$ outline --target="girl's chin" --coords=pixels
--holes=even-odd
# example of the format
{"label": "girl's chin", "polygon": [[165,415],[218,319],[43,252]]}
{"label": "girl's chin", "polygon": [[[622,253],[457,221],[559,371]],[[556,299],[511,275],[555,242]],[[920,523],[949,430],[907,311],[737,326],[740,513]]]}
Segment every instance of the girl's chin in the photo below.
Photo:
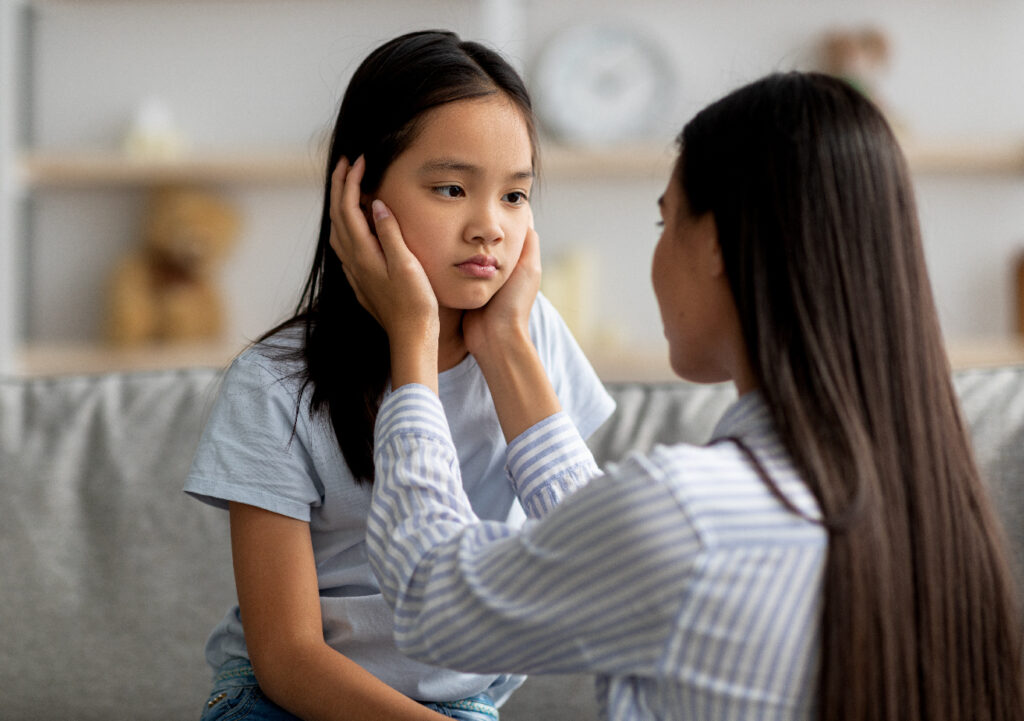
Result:
{"label": "girl's chin", "polygon": [[442,310],[446,310],[458,312],[464,312],[478,309],[484,307],[490,300],[494,294],[482,294],[478,296],[443,299],[439,297],[439,306]]}

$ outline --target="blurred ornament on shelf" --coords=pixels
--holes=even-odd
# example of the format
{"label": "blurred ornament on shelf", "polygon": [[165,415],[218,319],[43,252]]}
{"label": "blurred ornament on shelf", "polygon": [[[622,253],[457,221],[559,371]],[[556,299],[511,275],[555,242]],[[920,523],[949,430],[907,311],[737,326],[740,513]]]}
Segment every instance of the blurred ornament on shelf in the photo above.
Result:
{"label": "blurred ornament on shelf", "polygon": [[599,259],[595,254],[581,248],[571,248],[550,261],[544,263],[541,290],[559,312],[579,344],[585,348],[592,346],[596,338],[596,314]]}
{"label": "blurred ornament on shelf", "polygon": [[143,224],[139,246],[124,256],[113,270],[108,290],[107,338],[112,344],[123,347],[134,347],[154,343],[175,343],[222,340],[225,327],[224,309],[216,272],[238,240],[241,219],[233,205],[210,193],[188,188],[167,188],[154,191]]}
{"label": "blurred ornament on shelf", "polygon": [[145,99],[136,110],[122,144],[123,151],[129,156],[149,160],[155,159],[162,160],[174,159],[183,155],[188,149],[187,139],[177,126],[169,107],[160,97],[152,96]]}
{"label": "blurred ornament on shelf", "polygon": [[874,101],[880,104],[880,81],[889,65],[891,53],[891,46],[887,34],[877,26],[866,26],[858,28],[835,28],[825,33],[820,43],[820,65],[822,71],[844,79]]}

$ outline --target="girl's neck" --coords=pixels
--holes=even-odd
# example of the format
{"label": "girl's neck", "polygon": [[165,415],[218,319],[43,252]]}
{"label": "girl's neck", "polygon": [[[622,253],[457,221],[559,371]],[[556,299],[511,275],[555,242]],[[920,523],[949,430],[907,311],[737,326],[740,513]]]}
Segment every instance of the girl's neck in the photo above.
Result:
{"label": "girl's neck", "polygon": [[442,372],[453,367],[463,360],[468,353],[462,331],[462,323],[463,311],[455,309],[439,308],[440,326],[438,348],[438,373]]}

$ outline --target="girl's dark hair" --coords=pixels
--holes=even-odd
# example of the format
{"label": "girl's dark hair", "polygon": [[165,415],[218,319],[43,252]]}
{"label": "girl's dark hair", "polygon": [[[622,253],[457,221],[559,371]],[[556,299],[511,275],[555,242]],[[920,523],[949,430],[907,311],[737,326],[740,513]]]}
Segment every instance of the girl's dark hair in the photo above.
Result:
{"label": "girl's dark hair", "polygon": [[793,73],[770,76],[736,91],[702,111],[683,129],[676,173],[693,215],[712,213],[753,372],[783,442],[821,507],[829,541],[825,578],[818,717],[830,720],[1019,720],[1024,712],[1021,615],[1001,532],[981,483],[953,387],[927,276],[908,168],[889,126],[875,106],[846,83],[823,75]]}
{"label": "girl's dark hair", "polygon": [[312,266],[294,316],[263,336],[263,343],[285,328],[296,326],[304,328],[304,341],[300,350],[300,397],[310,391],[310,414],[328,416],[347,463],[356,480],[373,483],[373,432],[378,408],[389,377],[390,361],[387,334],[357,300],[330,245],[330,202],[332,173],[343,156],[353,162],[362,154],[367,162],[361,191],[372,194],[379,186],[388,167],[416,138],[425,114],[432,109],[456,101],[503,94],[521,111],[536,155],[535,125],[530,98],[521,77],[498,53],[478,43],[463,41],[451,31],[417,31],[396,38],[375,49],[354,72],[340,106],[325,167],[325,186],[319,238]]}

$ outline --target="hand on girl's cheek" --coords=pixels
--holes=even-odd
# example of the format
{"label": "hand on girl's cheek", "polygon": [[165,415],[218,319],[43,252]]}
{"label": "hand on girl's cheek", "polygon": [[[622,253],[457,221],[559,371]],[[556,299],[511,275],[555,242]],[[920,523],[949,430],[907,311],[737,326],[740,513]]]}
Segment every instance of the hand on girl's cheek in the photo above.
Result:
{"label": "hand on girl's cheek", "polygon": [[377,235],[375,224],[372,214],[371,208],[372,202],[375,198],[364,194],[360,199],[360,209],[369,227],[372,234],[376,237]]}

